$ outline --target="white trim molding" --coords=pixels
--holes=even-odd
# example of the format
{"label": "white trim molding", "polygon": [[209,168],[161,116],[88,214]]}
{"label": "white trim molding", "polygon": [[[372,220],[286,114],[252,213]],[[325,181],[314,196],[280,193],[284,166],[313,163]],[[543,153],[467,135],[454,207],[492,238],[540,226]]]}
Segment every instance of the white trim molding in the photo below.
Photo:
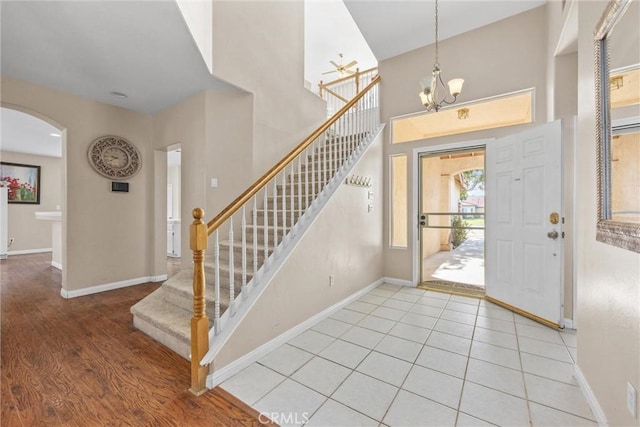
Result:
{"label": "white trim molding", "polygon": [[389,277],[383,277],[383,283],[394,285],[412,287],[416,287],[416,284],[409,280],[395,278]]}
{"label": "white trim molding", "polygon": [[8,251],[7,254],[8,256],[17,255],[35,254],[40,253],[44,253],[51,252],[54,250],[51,248],[41,248],[39,249],[18,250],[12,251]]}
{"label": "white trim molding", "polygon": [[358,299],[385,282],[385,278],[381,278],[335,304],[299,324],[229,364],[209,374],[206,380],[206,387],[211,389],[220,384],[242,370],[301,333]]}
{"label": "white trim molding", "polygon": [[573,320],[572,319],[564,318],[563,321],[563,327],[566,329],[575,329],[573,324]]}
{"label": "white trim molding", "polygon": [[161,282],[167,280],[168,277],[165,273],[164,275],[154,276],[147,276],[116,282],[83,288],[69,291],[63,288],[60,291],[61,296],[66,299],[79,297],[108,291],[150,282]]}
{"label": "white trim molding", "polygon": [[605,414],[599,404],[585,377],[577,364],[574,364],[574,374],[579,385],[595,418],[595,419],[599,426],[603,427],[607,427],[608,425]]}

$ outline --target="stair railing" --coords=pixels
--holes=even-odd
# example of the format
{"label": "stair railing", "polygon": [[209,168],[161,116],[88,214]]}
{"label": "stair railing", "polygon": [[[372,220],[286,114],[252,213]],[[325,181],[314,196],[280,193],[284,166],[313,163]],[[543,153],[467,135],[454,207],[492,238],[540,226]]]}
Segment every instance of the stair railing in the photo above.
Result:
{"label": "stair railing", "polygon": [[356,68],[356,72],[352,75],[337,79],[333,81],[324,83],[322,80],[319,84],[319,96],[327,102],[327,109],[328,117],[330,117],[358,94],[362,88],[366,87],[378,74],[378,69],[375,67],[362,71]]}
{"label": "stair railing", "polygon": [[[379,127],[378,90],[379,76],[375,76],[365,88],[246,190],[207,224],[203,223],[204,211],[200,207],[193,210],[194,221],[190,228],[190,246],[193,252],[193,269],[194,314],[191,324],[191,392],[197,395],[206,391],[206,366],[201,365],[202,358],[209,350],[209,334],[203,331],[209,327],[209,315],[213,315],[213,334],[217,335],[223,330],[225,317],[221,315],[223,293],[229,298],[227,319],[235,314],[237,308],[268,271],[275,258],[298,231],[307,211],[313,210],[323,190],[335,177],[364,147],[365,140]],[[213,283],[205,276],[205,251],[208,245],[207,238],[213,235]],[[208,300],[205,287],[213,288],[213,300]],[[213,312],[207,306],[207,301],[213,302]],[[234,238],[239,232],[241,239]]]}

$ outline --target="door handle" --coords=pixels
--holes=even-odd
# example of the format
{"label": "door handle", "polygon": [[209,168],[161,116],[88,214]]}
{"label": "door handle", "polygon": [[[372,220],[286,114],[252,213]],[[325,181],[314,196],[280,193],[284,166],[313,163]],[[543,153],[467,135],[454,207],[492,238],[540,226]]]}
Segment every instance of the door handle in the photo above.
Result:
{"label": "door handle", "polygon": [[559,233],[556,231],[554,230],[547,233],[547,237],[548,237],[554,240],[558,238],[559,237]]}

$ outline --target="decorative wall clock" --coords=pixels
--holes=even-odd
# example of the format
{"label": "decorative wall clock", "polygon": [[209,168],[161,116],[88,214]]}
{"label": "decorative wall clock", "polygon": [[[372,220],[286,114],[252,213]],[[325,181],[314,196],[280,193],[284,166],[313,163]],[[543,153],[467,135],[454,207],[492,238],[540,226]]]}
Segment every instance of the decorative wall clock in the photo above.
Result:
{"label": "decorative wall clock", "polygon": [[89,162],[96,172],[108,178],[117,179],[123,179],[130,178],[136,174],[141,168],[141,157],[140,153],[134,145],[122,137],[110,135],[100,137],[92,142],[88,151],[88,158]]}

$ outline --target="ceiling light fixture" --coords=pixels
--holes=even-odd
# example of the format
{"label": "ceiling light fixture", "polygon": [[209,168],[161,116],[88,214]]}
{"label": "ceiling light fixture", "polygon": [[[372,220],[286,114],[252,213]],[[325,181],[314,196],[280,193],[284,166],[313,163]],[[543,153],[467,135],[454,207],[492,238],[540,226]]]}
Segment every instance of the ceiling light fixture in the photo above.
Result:
{"label": "ceiling light fixture", "polygon": [[[420,80],[420,84],[422,89],[419,95],[422,103],[428,111],[439,111],[443,105],[449,105],[455,103],[457,97],[461,92],[464,79],[456,78],[448,81],[449,96],[453,97],[448,99],[446,92],[447,88],[442,80],[439,62],[438,21],[438,0],[435,0],[435,61],[433,71],[431,77],[425,77]],[[440,98],[440,91],[445,91],[443,96]]]}
{"label": "ceiling light fixture", "polygon": [[112,91],[111,94],[112,95],[115,97],[123,99],[126,98],[128,98],[128,95],[124,93],[115,91]]}
{"label": "ceiling light fixture", "polygon": [[61,137],[61,135],[57,133],[50,133],[50,136],[55,137]]}

